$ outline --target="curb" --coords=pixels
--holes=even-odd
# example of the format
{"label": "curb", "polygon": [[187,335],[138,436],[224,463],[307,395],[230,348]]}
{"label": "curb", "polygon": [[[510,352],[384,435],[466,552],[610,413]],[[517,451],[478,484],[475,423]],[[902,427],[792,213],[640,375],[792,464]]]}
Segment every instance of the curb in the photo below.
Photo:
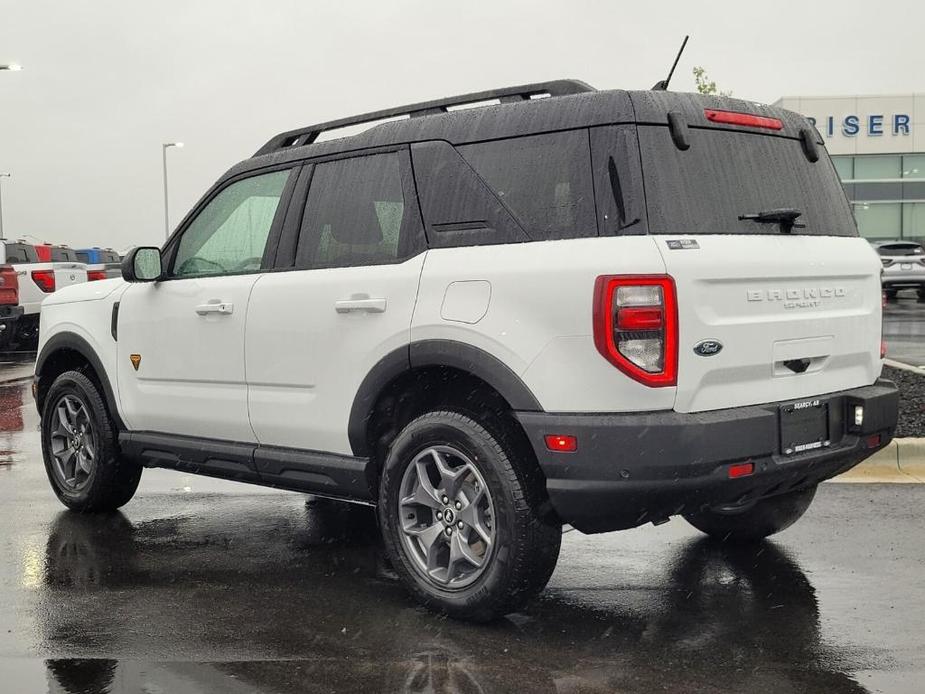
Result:
{"label": "curb", "polygon": [[899,438],[892,441],[885,447],[859,465],[831,480],[835,482],[850,483],[925,483],[925,438]]}

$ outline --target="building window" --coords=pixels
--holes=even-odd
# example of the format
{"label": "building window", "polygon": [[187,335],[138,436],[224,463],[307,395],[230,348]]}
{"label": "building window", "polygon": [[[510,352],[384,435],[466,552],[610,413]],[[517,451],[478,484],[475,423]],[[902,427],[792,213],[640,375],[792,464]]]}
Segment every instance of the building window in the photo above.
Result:
{"label": "building window", "polygon": [[854,158],[850,156],[833,156],[832,160],[839,178],[843,181],[846,181],[854,179]]}
{"label": "building window", "polygon": [[905,179],[925,179],[925,154],[903,155],[902,177]]}
{"label": "building window", "polygon": [[878,155],[874,156],[859,156],[854,159],[854,180],[897,179],[901,178],[902,166],[902,157],[898,155]]}
{"label": "building window", "polygon": [[902,238],[902,212],[900,203],[857,203],[854,208],[859,231],[862,237],[878,239],[883,238]]}
{"label": "building window", "polygon": [[903,238],[925,238],[925,202],[916,202],[902,204],[902,212]]}

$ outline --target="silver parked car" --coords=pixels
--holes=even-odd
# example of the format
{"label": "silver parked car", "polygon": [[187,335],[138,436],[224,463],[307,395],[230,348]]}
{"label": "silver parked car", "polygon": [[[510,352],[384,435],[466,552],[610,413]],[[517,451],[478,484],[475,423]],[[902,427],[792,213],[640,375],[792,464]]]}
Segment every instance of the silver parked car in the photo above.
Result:
{"label": "silver parked car", "polygon": [[887,300],[895,300],[899,289],[917,289],[919,300],[925,300],[925,248],[919,243],[911,241],[880,241],[873,243],[874,247],[880,255],[883,266],[882,284]]}

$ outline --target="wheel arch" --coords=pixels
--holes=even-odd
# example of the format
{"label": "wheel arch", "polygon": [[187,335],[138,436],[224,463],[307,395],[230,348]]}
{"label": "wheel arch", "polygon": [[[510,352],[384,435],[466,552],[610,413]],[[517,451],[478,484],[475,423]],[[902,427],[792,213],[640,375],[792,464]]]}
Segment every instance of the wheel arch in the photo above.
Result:
{"label": "wheel arch", "polygon": [[119,414],[114,393],[111,384],[101,360],[89,342],[80,336],[70,332],[62,332],[51,337],[44,345],[36,360],[35,371],[35,398],[37,407],[41,416],[45,397],[55,378],[66,371],[74,369],[89,370],[88,376],[100,387],[110,415],[119,430],[125,430],[125,426]]}
{"label": "wheel arch", "polygon": [[401,347],[383,357],[370,371],[361,383],[354,398],[348,422],[348,438],[354,455],[368,458],[372,453],[369,440],[369,427],[379,401],[397,382],[434,369],[444,369],[476,379],[498,394],[512,411],[543,411],[540,403],[519,376],[501,360],[480,348],[453,340],[424,340]]}

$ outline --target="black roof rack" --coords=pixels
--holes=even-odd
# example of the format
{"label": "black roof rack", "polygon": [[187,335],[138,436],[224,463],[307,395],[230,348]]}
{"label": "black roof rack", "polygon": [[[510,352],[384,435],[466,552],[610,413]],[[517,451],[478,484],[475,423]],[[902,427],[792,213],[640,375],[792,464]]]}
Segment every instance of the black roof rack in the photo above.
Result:
{"label": "black roof rack", "polygon": [[327,122],[282,133],[275,136],[256,152],[254,156],[259,156],[290,147],[301,146],[313,143],[321,133],[339,128],[373,122],[401,116],[408,116],[413,118],[446,113],[450,107],[497,99],[504,103],[528,100],[533,97],[543,95],[554,97],[596,91],[593,87],[579,80],[564,79],[477,92],[377,111]]}

